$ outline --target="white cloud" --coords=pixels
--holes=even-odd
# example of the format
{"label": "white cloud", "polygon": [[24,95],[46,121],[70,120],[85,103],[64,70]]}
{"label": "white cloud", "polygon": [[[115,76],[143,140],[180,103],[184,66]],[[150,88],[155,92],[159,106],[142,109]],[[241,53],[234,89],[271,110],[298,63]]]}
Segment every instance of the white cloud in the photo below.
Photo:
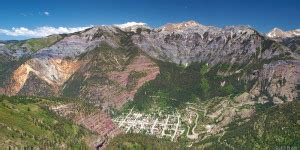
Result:
{"label": "white cloud", "polygon": [[49,16],[50,16],[50,13],[46,11],[45,10],[44,15]]}
{"label": "white cloud", "polygon": [[134,26],[145,26],[148,24],[141,22],[126,22],[128,23],[120,24],[116,24],[114,25],[122,29]]}
{"label": "white cloud", "polygon": [[72,33],[84,30],[93,26],[79,27],[70,28],[64,27],[57,27],[59,28],[44,26],[42,27],[40,27],[33,29],[32,30],[24,27],[16,28],[12,28],[11,30],[5,29],[1,29],[0,27],[0,35],[3,34],[9,36],[18,36],[35,37],[42,37],[54,34]]}

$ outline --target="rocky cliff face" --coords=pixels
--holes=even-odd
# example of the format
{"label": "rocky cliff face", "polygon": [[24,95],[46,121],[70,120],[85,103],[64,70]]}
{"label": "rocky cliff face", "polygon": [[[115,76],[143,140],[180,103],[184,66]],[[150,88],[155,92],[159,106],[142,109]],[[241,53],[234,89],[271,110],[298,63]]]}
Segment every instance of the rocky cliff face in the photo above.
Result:
{"label": "rocky cliff face", "polygon": [[299,56],[300,54],[300,36],[296,37],[286,38],[280,40],[280,43],[290,48],[291,50],[292,51],[298,54]]}
{"label": "rocky cliff face", "polygon": [[277,104],[280,103],[287,102],[299,99],[300,71],[300,62],[298,61],[277,61],[269,64],[265,64],[261,70],[255,73],[254,77],[258,79],[256,83],[250,91],[250,92],[254,97],[258,98],[258,101],[264,103],[270,101]]}
{"label": "rocky cliff face", "polygon": [[141,48],[146,53],[154,58],[179,64],[189,64],[193,62],[206,62],[210,64],[227,63],[246,63],[250,61],[252,56],[259,51],[261,52],[258,58],[267,59],[283,53],[289,50],[276,43],[269,40],[252,28],[245,26],[231,26],[223,28],[223,29],[210,26],[206,26],[193,22],[185,22],[187,23],[169,24],[158,29],[153,30],[150,32],[145,31],[140,34],[132,36],[133,42]]}

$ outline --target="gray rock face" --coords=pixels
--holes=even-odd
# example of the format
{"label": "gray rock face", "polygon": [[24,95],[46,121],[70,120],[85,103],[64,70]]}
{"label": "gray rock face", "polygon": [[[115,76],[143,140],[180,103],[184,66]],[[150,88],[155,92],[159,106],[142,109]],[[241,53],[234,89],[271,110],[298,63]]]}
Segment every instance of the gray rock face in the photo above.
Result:
{"label": "gray rock face", "polygon": [[279,98],[283,101],[292,101],[297,99],[298,97],[299,89],[296,87],[300,85],[300,61],[295,60],[291,61],[286,61],[280,60],[266,65],[264,65],[263,69],[256,73],[256,77],[257,81],[256,83],[250,91],[253,97],[267,96],[272,99],[274,103],[280,103]]}
{"label": "gray rock face", "polygon": [[108,26],[98,26],[100,27],[96,27],[85,30],[78,33],[71,34],[63,39],[57,43],[47,48],[42,49],[36,53],[34,57],[49,57],[64,58],[68,57],[69,58],[74,58],[88,51],[93,49],[98,46],[101,42],[105,42],[112,46],[113,47],[117,47],[118,45],[117,41],[114,40],[114,34],[118,32],[116,27]]}
{"label": "gray rock face", "polygon": [[1,55],[10,59],[18,59],[22,57],[31,55],[32,53],[30,51],[23,49],[18,49],[14,51],[8,49],[5,44],[0,44],[0,55]]}
{"label": "gray rock face", "polygon": [[300,36],[296,37],[286,38],[280,40],[279,42],[288,47],[292,50],[291,51],[295,52],[295,53],[300,55]]}
{"label": "gray rock face", "polygon": [[8,49],[6,48],[4,44],[1,44],[0,47],[0,55],[7,56],[5,55],[10,55],[10,53]]}
{"label": "gray rock face", "polygon": [[201,25],[194,22],[187,22],[173,25],[169,24],[160,28],[153,30],[150,32],[144,32],[134,35],[132,39],[134,43],[149,55],[153,57],[161,60],[173,62],[179,64],[179,63],[188,64],[192,62],[207,62],[211,64],[224,63],[247,63],[253,55],[259,51],[260,53],[259,58],[267,59],[285,52],[287,49],[276,43],[272,43],[266,47],[263,45],[269,40],[253,29],[247,26],[231,26],[223,28],[223,29],[210,26]]}

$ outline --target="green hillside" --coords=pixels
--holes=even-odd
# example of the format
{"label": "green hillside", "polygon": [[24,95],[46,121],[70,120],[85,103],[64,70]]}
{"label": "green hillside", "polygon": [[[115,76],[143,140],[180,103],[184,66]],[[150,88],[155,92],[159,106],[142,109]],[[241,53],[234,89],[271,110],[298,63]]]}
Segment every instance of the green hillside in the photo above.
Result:
{"label": "green hillside", "polygon": [[62,35],[52,35],[47,37],[41,38],[35,38],[27,40],[15,42],[13,43],[7,44],[7,47],[12,50],[15,50],[20,48],[21,47],[25,47],[29,50],[33,52],[35,52],[43,48],[48,47],[52,45],[61,40],[64,36]]}
{"label": "green hillside", "polygon": [[76,125],[69,121],[56,115],[48,110],[48,105],[56,102],[44,99],[39,98],[21,97],[12,97],[0,96],[0,149],[7,149],[9,146],[21,148],[28,147],[34,147],[59,149],[64,148],[79,149],[83,149],[87,148],[86,140],[94,134],[81,127]]}
{"label": "green hillside", "polygon": [[[140,88],[135,96],[133,101],[129,103],[127,109],[134,107],[141,111],[149,110],[151,108],[158,107],[163,108],[169,107],[178,108],[183,106],[187,102],[197,102],[197,100],[207,100],[216,97],[221,97],[231,95],[236,95],[250,90],[253,86],[256,80],[250,80],[245,77],[249,76],[255,70],[262,69],[263,65],[279,60],[291,60],[290,54],[288,53],[273,57],[269,59],[258,59],[257,56],[260,53],[258,49],[256,54],[254,54],[250,63],[246,64],[227,64],[227,63],[212,65],[204,63],[192,63],[187,66],[183,65],[179,65],[172,63],[155,60],[160,69],[160,74],[153,80],[145,84]],[[221,86],[223,82],[225,86]],[[156,96],[156,100],[152,98]]]}
{"label": "green hillside", "polygon": [[184,145],[177,142],[171,142],[167,140],[158,138],[151,136],[144,135],[140,134],[122,134],[124,135],[120,135],[112,139],[112,140],[106,148],[108,150],[118,150],[116,149],[125,150],[174,150],[183,149],[187,150],[190,149],[184,146]]}
{"label": "green hillside", "polygon": [[285,148],[287,147],[295,149],[300,149],[300,101],[295,101],[268,108],[263,108],[259,106],[259,109],[256,115],[251,118],[251,120],[243,124],[239,124],[239,122],[232,122],[229,126],[224,135],[219,135],[213,136],[195,145],[197,147],[202,147],[206,145],[208,149],[214,149],[218,147],[222,146],[228,149],[234,148],[239,149],[249,150],[254,149],[268,149]]}

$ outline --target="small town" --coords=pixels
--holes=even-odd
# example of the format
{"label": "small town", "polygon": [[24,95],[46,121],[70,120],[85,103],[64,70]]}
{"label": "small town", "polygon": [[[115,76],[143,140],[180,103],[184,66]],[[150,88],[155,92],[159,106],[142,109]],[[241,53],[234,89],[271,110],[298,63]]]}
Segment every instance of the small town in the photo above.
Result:
{"label": "small town", "polygon": [[190,102],[189,105],[183,112],[168,112],[161,110],[149,113],[149,114],[134,111],[134,107],[127,112],[129,113],[124,113],[114,118],[113,120],[118,126],[121,129],[126,133],[140,133],[148,135],[153,135],[160,138],[166,138],[172,141],[176,141],[180,136],[184,136],[188,139],[193,140],[199,139],[200,134],[210,133],[214,125],[204,124],[200,124],[203,127],[201,132],[196,128],[199,128],[199,113],[203,112],[206,116],[206,110],[202,110],[194,107]]}
{"label": "small town", "polygon": [[122,115],[114,119],[113,121],[118,124],[119,128],[123,129],[126,133],[132,132],[135,133],[142,133],[150,135],[154,135],[158,137],[170,138],[172,142],[173,141],[177,138],[184,133],[185,129],[183,127],[181,123],[181,118],[180,114],[165,115],[157,114],[152,115],[135,112],[134,113],[132,108],[127,115]]}

